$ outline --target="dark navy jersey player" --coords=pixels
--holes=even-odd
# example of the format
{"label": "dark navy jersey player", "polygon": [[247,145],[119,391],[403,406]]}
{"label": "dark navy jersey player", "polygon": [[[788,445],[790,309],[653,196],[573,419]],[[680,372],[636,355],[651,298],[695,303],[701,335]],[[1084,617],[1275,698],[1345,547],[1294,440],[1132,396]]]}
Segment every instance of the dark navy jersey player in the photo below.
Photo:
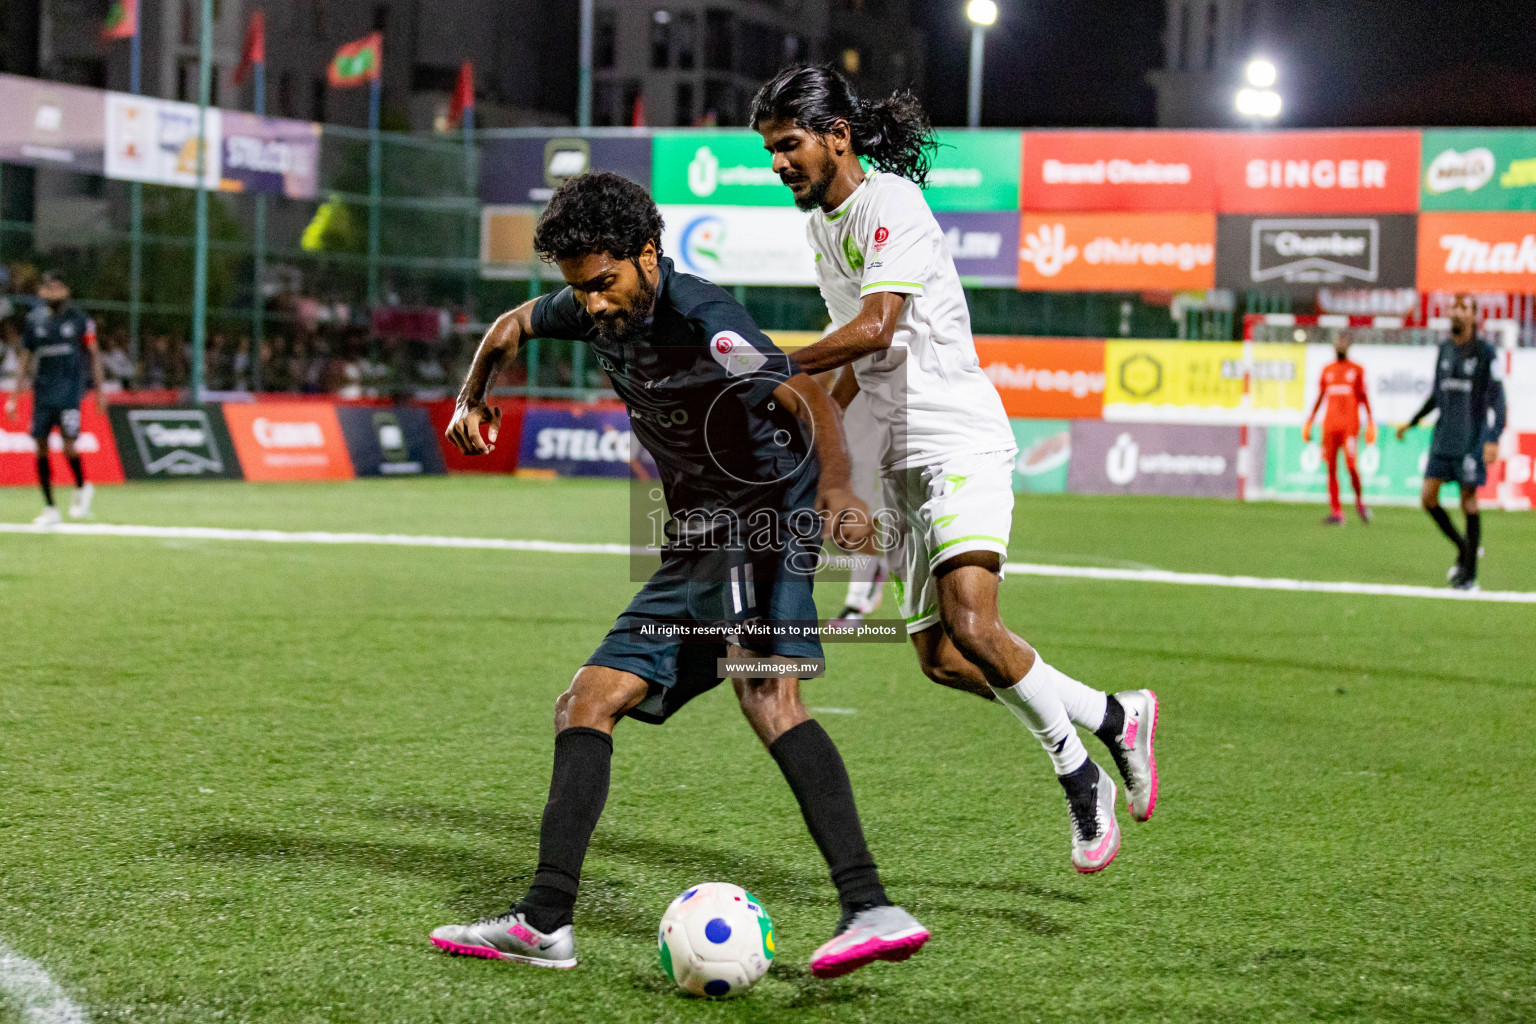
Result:
{"label": "dark navy jersey player", "polygon": [[[634,436],[654,456],[670,514],[659,567],[556,702],[554,768],[541,831],[538,868],[527,894],[505,914],[433,931],[433,944],[454,953],[557,967],[574,967],[573,911],[585,851],[608,794],[613,727],[625,716],[661,723],[694,696],[722,682],[720,658],[763,659],[732,681],[743,712],[789,782],[836,885],[843,913],[836,935],[811,958],[812,973],[835,977],[878,959],[905,960],[927,940],[928,930],[888,900],[865,842],[848,776],[836,746],[801,702],[799,676],[815,669],[822,650],[814,632],[813,571],[825,524],[845,548],[861,545],[871,531],[866,509],[851,492],[839,413],[829,397],[768,339],[729,294],[677,269],[661,253],[662,216],[645,189],[617,175],[596,172],[571,179],[556,190],[535,231],[535,247],[543,258],[558,265],[568,287],[507,312],[487,332],[464,384],[447,436],[467,455],[491,450],[501,415],[488,401],[495,379],[528,337],[564,338],[588,343],[627,408]],[[677,626],[705,636],[693,643],[665,631]]]}
{"label": "dark navy jersey player", "polygon": [[[1437,411],[1421,498],[1425,509],[1458,550],[1458,559],[1448,575],[1452,586],[1462,589],[1475,589],[1481,534],[1477,489],[1486,483],[1487,466],[1496,460],[1499,439],[1505,427],[1507,412],[1499,357],[1493,346],[1476,335],[1476,306],[1468,295],[1457,295],[1451,308],[1452,338],[1439,346],[1431,394],[1409,422],[1397,430],[1398,439],[1432,411]],[[1457,482],[1466,523],[1465,535],[1458,531],[1438,500],[1442,485],[1451,481]]]}
{"label": "dark navy jersey player", "polygon": [[17,397],[31,368],[33,372],[33,406],[30,432],[37,449],[36,467],[46,507],[33,522],[43,526],[57,524],[61,519],[54,503],[48,445],[52,430],[59,429],[64,454],[74,476],[76,488],[70,507],[71,517],[80,518],[89,515],[94,488],[86,479],[76,445],[80,427],[80,408],[84,396],[95,388],[99,407],[105,407],[99,387],[102,376],[94,322],[78,306],[69,302],[70,290],[52,274],[44,276],[36,294],[42,301],[27,315],[23,328],[23,350],[14,390],[7,400],[5,410],[7,420],[15,415]]}

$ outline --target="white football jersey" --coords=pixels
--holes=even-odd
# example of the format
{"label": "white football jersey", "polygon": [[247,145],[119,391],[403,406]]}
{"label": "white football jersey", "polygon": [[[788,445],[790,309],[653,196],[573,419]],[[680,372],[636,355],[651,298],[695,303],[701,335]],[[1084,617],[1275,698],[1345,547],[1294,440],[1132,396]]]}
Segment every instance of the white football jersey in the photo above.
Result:
{"label": "white football jersey", "polygon": [[1014,449],[1016,445],[999,394],[981,368],[974,346],[965,294],[943,233],[916,184],[891,173],[872,172],[834,212],[814,211],[807,222],[808,239],[815,253],[817,280],[835,328],[857,317],[863,296],[884,291],[907,295],[889,348],[853,362],[856,378],[886,434],[882,468],[891,470],[932,464],[954,455]]}

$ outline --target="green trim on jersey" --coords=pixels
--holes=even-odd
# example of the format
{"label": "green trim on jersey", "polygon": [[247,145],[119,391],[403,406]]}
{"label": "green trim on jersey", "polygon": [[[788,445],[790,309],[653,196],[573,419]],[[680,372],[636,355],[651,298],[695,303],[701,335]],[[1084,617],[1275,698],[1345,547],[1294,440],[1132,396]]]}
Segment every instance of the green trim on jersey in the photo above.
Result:
{"label": "green trim on jersey", "polygon": [[935,555],[957,544],[972,541],[990,541],[1003,545],[1006,550],[1007,543],[1006,539],[988,535],[967,535],[943,543],[932,549],[931,555]]}
{"label": "green trim on jersey", "polygon": [[[897,281],[878,281],[861,286],[861,295],[871,290],[883,288],[914,288],[919,295],[924,289],[922,284],[917,282]],[[858,269],[862,268],[862,258]]]}
{"label": "green trim on jersey", "polygon": [[921,612],[915,615],[904,618],[904,624],[909,624],[920,620],[933,614],[938,611],[938,606],[935,604],[930,606]]}

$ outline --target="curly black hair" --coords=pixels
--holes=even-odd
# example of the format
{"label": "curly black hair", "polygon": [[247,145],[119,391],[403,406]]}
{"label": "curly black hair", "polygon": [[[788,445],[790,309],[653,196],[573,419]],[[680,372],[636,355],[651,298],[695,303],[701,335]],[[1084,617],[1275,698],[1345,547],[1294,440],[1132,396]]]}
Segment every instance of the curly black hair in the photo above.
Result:
{"label": "curly black hair", "polygon": [[644,187],[612,172],[592,172],[569,178],[555,190],[535,229],[534,248],[545,263],[604,252],[618,260],[635,260],[649,241],[660,255],[663,222],[659,209]]}

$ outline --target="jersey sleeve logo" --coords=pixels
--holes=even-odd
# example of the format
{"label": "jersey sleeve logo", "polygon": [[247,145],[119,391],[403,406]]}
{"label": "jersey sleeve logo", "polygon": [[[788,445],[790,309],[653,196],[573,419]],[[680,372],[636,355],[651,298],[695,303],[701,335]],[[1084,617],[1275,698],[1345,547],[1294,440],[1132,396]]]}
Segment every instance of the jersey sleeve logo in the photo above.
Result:
{"label": "jersey sleeve logo", "polygon": [[882,226],[876,228],[874,236],[875,248],[877,252],[882,249],[889,237],[889,232],[886,227]]}
{"label": "jersey sleeve logo", "polygon": [[716,333],[711,339],[709,347],[712,356],[719,365],[724,368],[728,376],[749,375],[761,369],[767,360],[767,356],[755,348],[738,333],[729,330]]}

